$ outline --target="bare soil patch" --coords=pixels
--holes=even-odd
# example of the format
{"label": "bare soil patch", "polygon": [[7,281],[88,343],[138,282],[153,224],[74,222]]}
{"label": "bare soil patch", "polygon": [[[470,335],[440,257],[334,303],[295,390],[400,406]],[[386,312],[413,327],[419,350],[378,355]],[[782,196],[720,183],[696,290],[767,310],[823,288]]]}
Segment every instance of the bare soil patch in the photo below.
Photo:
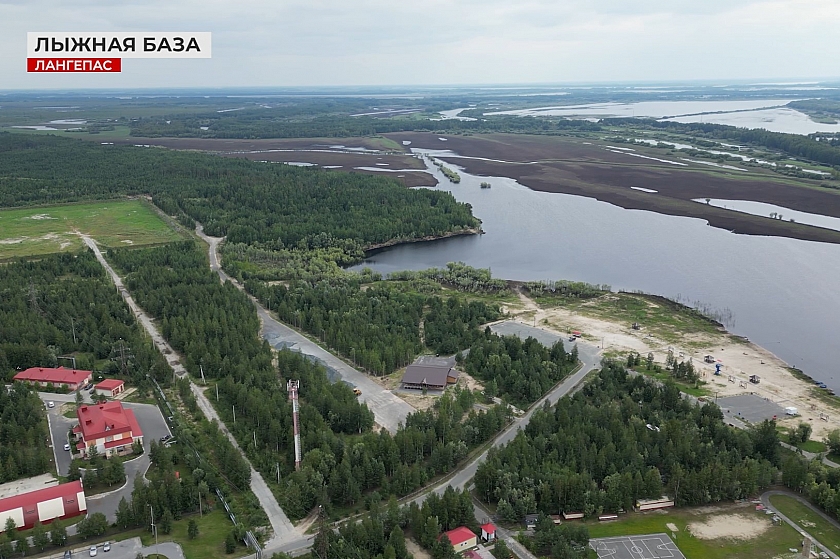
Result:
{"label": "bare soil patch", "polygon": [[760,517],[735,514],[727,514],[710,517],[703,522],[695,522],[687,525],[687,529],[696,537],[709,540],[723,538],[742,540],[750,540],[759,536],[771,527],[771,520]]}
{"label": "bare soil patch", "polygon": [[406,538],[405,542],[408,552],[413,555],[414,559],[432,559],[431,555],[411,538]]}

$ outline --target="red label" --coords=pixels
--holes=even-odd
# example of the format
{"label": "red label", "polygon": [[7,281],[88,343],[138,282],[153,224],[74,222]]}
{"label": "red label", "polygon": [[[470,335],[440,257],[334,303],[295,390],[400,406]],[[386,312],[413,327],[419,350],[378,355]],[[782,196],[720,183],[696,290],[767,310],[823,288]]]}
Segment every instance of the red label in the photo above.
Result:
{"label": "red label", "polygon": [[27,72],[121,72],[121,58],[27,58]]}

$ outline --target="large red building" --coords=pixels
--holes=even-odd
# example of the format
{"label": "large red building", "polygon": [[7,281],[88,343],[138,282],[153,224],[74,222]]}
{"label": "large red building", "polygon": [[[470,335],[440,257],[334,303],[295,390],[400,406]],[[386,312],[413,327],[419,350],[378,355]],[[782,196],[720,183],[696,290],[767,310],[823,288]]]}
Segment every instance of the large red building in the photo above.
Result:
{"label": "large red building", "polygon": [[92,372],[83,370],[67,369],[62,367],[56,368],[48,368],[32,367],[15,375],[13,380],[17,381],[33,383],[42,386],[48,386],[59,387],[66,386],[69,390],[74,391],[92,381]]}
{"label": "large red building", "polygon": [[0,531],[4,530],[8,518],[12,518],[18,529],[31,529],[36,522],[47,523],[57,518],[64,519],[83,514],[87,511],[86,501],[81,480],[71,482],[18,495],[0,500]]}
{"label": "large red building", "polygon": [[120,402],[114,401],[101,404],[81,406],[76,412],[80,423],[71,430],[76,440],[76,449],[86,458],[92,447],[96,447],[98,454],[105,456],[129,454],[132,450],[133,441],[138,440],[142,443],[143,435],[133,411],[129,409],[125,409]]}

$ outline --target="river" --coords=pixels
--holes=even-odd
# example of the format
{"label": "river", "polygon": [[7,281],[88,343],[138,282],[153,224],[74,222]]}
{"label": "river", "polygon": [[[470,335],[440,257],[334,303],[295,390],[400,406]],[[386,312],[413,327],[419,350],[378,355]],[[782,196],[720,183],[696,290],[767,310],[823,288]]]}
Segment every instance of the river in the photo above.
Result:
{"label": "river", "polygon": [[[354,269],[367,266],[384,273],[405,269],[414,270],[445,266],[450,261],[462,261],[475,267],[490,268],[495,277],[519,280],[572,280],[611,285],[613,289],[638,290],[690,302],[698,301],[715,309],[731,311],[734,322],[728,326],[731,332],[745,336],[840,392],[840,369],[835,375],[834,368],[840,361],[840,349],[834,337],[840,311],[840,291],[835,287],[840,274],[840,245],[773,237],[739,235],[708,226],[704,220],[626,209],[585,197],[533,191],[508,178],[474,176],[454,165],[462,181],[453,185],[433,166],[430,171],[439,179],[441,189],[449,191],[460,201],[470,203],[486,234],[404,245],[382,250]],[[480,189],[481,181],[491,182],[492,189]]]}

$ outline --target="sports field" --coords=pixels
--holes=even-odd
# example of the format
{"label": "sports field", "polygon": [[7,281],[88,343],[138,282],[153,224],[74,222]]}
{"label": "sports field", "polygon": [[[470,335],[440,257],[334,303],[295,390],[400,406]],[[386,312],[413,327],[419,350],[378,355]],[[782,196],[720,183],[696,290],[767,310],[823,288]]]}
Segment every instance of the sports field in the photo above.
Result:
{"label": "sports field", "polygon": [[83,246],[79,233],[88,234],[102,246],[111,248],[164,243],[179,239],[180,235],[166,224],[148,202],[140,200],[114,200],[84,203],[0,210],[0,260],[23,256],[32,256],[79,249]]}

